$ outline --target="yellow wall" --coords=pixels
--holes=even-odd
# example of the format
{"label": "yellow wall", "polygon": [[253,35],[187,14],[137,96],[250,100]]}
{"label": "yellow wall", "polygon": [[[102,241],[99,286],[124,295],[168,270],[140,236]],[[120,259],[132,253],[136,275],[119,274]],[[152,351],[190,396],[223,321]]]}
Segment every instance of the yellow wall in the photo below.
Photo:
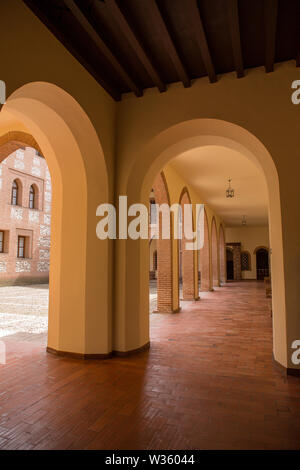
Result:
{"label": "yellow wall", "polygon": [[[217,120],[239,126],[243,135],[239,141],[238,131],[233,131],[228,139],[232,142],[245,143],[244,149],[239,148],[246,156],[247,150],[257,156],[256,164],[260,166],[265,175],[268,186],[270,210],[272,214],[270,218],[270,242],[272,250],[272,264],[274,271],[272,278],[274,296],[273,301],[274,319],[274,356],[282,364],[290,363],[292,341],[300,336],[300,320],[299,316],[300,292],[297,286],[300,275],[300,222],[296,215],[300,198],[300,189],[298,183],[300,164],[298,139],[300,108],[291,103],[291,82],[300,78],[300,70],[295,68],[294,61],[278,65],[274,73],[265,74],[263,68],[249,70],[243,79],[237,80],[234,73],[222,76],[217,83],[209,84],[207,78],[198,79],[190,89],[184,89],[180,83],[170,86],[167,93],[160,94],[154,89],[148,90],[140,100],[128,95],[118,106],[117,192],[127,193],[132,200],[146,197],[155,174],[163,168],[170,159],[187,150],[206,143],[208,137],[215,137],[221,146],[222,139],[209,124],[210,120]],[[202,139],[204,143],[197,143],[196,121],[207,120],[203,125],[207,130],[206,137]],[[248,131],[247,136],[254,136],[251,143],[247,144],[243,129]],[[121,274],[122,268],[117,260],[117,268]],[[283,246],[284,262],[282,256],[282,242]]]}
{"label": "yellow wall", "polygon": [[[147,90],[141,99],[128,94],[121,103],[116,104],[88,73],[65,49],[20,0],[11,0],[0,4],[1,29],[0,38],[3,45],[1,56],[1,79],[7,83],[8,96],[30,82],[47,82],[57,86],[72,96],[85,113],[97,135],[102,150],[96,151],[97,145],[89,147],[80,132],[80,122],[75,122],[80,112],[73,114],[59,109],[70,135],[75,128],[77,136],[72,143],[78,146],[78,157],[85,172],[87,188],[91,188],[85,215],[88,221],[88,228],[84,218],[72,223],[81,229],[86,251],[82,260],[89,260],[86,266],[93,265],[93,251],[98,249],[94,228],[96,224],[95,210],[100,201],[101,188],[107,178],[109,201],[121,194],[127,194],[130,202],[147,202],[154,177],[172,158],[193,148],[214,143],[237,149],[256,162],[265,174],[269,193],[270,245],[272,249],[272,263],[274,342],[274,356],[281,364],[292,367],[290,346],[293,340],[300,338],[300,291],[298,287],[300,275],[300,222],[297,216],[300,197],[299,177],[300,171],[299,144],[299,127],[300,107],[291,103],[291,82],[300,78],[300,70],[291,62],[278,65],[274,73],[265,74],[263,68],[248,71],[243,79],[237,80],[234,73],[222,76],[218,82],[209,84],[207,77],[196,80],[191,88],[185,90],[180,83],[168,87],[168,92],[160,94],[156,89]],[[107,290],[108,308],[113,334],[112,345],[107,344],[107,351],[112,348],[124,351],[142,346],[149,338],[148,300],[147,293],[149,262],[148,243],[127,240],[103,248],[103,253],[108,252],[108,278]],[[47,149],[51,153],[47,137],[56,135],[54,127],[61,121],[53,119],[53,126],[38,130],[38,112],[33,101],[46,102],[53,118],[61,104],[51,96],[40,96],[37,87],[31,99],[31,120],[27,118],[26,125],[14,116],[14,120],[1,123],[1,133],[18,127],[34,135],[47,159]],[[93,322],[97,324],[96,336],[102,324],[102,307],[96,294],[97,287],[107,280],[100,277],[93,281],[91,276],[91,283],[87,283],[88,299],[82,300],[86,315],[92,310],[89,328],[92,336]],[[22,118],[29,98],[16,94],[12,111]],[[72,146],[55,146],[61,155],[57,167],[58,174],[65,167],[63,154],[68,154],[67,162],[72,160]],[[89,334],[85,332],[85,339],[73,349],[84,352],[89,341]],[[102,157],[105,162],[105,171],[99,172]],[[98,271],[94,265],[89,276]],[[76,265],[68,268],[76,273]],[[53,153],[53,168],[57,157]],[[72,346],[72,334],[67,343]],[[72,172],[69,168],[69,178],[71,182]],[[57,192],[57,198],[63,195]]]}

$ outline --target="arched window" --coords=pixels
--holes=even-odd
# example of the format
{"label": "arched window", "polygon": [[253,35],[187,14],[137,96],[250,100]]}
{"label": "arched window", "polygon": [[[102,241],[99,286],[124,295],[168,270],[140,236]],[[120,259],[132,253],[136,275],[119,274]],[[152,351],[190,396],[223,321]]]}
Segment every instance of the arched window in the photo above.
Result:
{"label": "arched window", "polygon": [[11,204],[14,205],[18,205],[19,189],[18,183],[14,179],[12,186]]}
{"label": "arched window", "polygon": [[243,271],[247,271],[251,270],[251,259],[250,254],[248,251],[244,251],[242,252],[241,253],[241,270]]}
{"label": "arched window", "polygon": [[30,209],[34,209],[35,207],[35,189],[33,185],[30,186],[29,199],[29,207]]}

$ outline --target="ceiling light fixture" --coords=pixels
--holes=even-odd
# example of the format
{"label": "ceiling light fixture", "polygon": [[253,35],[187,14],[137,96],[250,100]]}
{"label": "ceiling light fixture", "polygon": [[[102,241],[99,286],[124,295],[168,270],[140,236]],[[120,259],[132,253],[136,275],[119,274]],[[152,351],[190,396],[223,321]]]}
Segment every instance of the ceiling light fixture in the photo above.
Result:
{"label": "ceiling light fixture", "polygon": [[229,179],[228,180],[229,185],[226,191],[226,197],[229,198],[233,198],[234,196],[234,189],[231,188],[231,181],[233,180]]}

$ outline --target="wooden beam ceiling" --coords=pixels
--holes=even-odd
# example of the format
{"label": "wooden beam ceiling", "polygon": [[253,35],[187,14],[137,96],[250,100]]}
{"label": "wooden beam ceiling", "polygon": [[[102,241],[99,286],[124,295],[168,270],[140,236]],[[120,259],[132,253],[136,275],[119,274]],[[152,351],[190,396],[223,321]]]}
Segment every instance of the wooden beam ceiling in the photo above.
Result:
{"label": "wooden beam ceiling", "polygon": [[300,67],[300,47],[299,38],[300,8],[296,0],[217,0],[42,0],[22,0],[66,48],[112,97],[118,102],[124,93],[132,92],[137,96],[142,96],[145,89],[155,86],[162,92],[166,90],[168,84],[180,81],[188,88],[193,80],[207,75],[211,83],[217,82],[217,75],[235,71],[238,78],[243,77],[245,73],[244,69],[264,65],[266,73],[273,71],[275,62],[296,59],[296,65]]}
{"label": "wooden beam ceiling", "polygon": [[105,4],[106,4],[118,25],[120,29],[136,53],[137,56],[151,78],[154,84],[156,85],[160,92],[166,91],[166,86],[156,69],[143,48],[140,42],[135,33],[129,24],[127,20],[117,4],[115,0],[105,0]]}
{"label": "wooden beam ceiling", "polygon": [[184,87],[191,87],[191,81],[179,56],[178,52],[172,39],[168,29],[165,21],[160,11],[156,0],[150,0],[150,6],[149,10],[151,19],[153,25],[157,25],[157,29],[159,33],[161,42],[164,45],[167,52],[172,61],[177,73],[179,80],[183,82]]}
{"label": "wooden beam ceiling", "polygon": [[244,76],[244,71],[242,54],[240,34],[239,18],[238,5],[238,0],[228,0],[228,15],[230,32],[232,47],[235,66],[237,77],[240,78]]}
{"label": "wooden beam ceiling", "polygon": [[185,0],[186,9],[189,16],[189,20],[192,28],[193,33],[197,42],[209,79],[211,83],[217,82],[217,78],[209,49],[204,29],[202,20],[198,6],[197,0]]}
{"label": "wooden beam ceiling", "polygon": [[132,79],[123,67],[103,41],[99,35],[73,0],[64,0],[64,2],[84,30],[97,47],[99,51],[108,61],[114,69],[124,81],[126,83],[130,90],[134,92],[138,97],[143,95],[143,91],[138,86]]}
{"label": "wooden beam ceiling", "polygon": [[42,8],[33,0],[22,0],[34,13],[42,22],[55,36],[66,48],[78,61],[94,78],[114,99],[116,101],[121,101],[121,93],[112,85],[110,81],[106,79],[103,75],[99,73],[96,69],[78,50],[73,44],[72,40],[69,39],[60,28],[50,21],[48,16]]}
{"label": "wooden beam ceiling", "polygon": [[277,18],[278,14],[278,0],[264,0],[264,10],[265,32],[265,69],[267,73],[272,72],[274,69],[275,56],[276,40]]}

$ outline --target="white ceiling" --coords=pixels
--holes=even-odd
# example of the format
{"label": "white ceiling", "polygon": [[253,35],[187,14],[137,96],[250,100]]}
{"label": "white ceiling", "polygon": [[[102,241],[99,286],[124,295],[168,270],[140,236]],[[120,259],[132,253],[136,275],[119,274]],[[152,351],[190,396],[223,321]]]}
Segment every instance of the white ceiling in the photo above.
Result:
{"label": "white ceiling", "polygon": [[[241,153],[224,147],[216,146],[206,146],[184,153],[172,160],[170,164],[199,194],[205,203],[209,205],[217,214],[221,216],[227,226],[241,226],[242,215],[246,215],[247,226],[263,226],[268,224],[268,213],[267,190],[264,176],[262,172],[257,166]],[[235,191],[235,198],[226,198],[225,192],[228,186],[228,178],[232,179],[232,186]]]}

